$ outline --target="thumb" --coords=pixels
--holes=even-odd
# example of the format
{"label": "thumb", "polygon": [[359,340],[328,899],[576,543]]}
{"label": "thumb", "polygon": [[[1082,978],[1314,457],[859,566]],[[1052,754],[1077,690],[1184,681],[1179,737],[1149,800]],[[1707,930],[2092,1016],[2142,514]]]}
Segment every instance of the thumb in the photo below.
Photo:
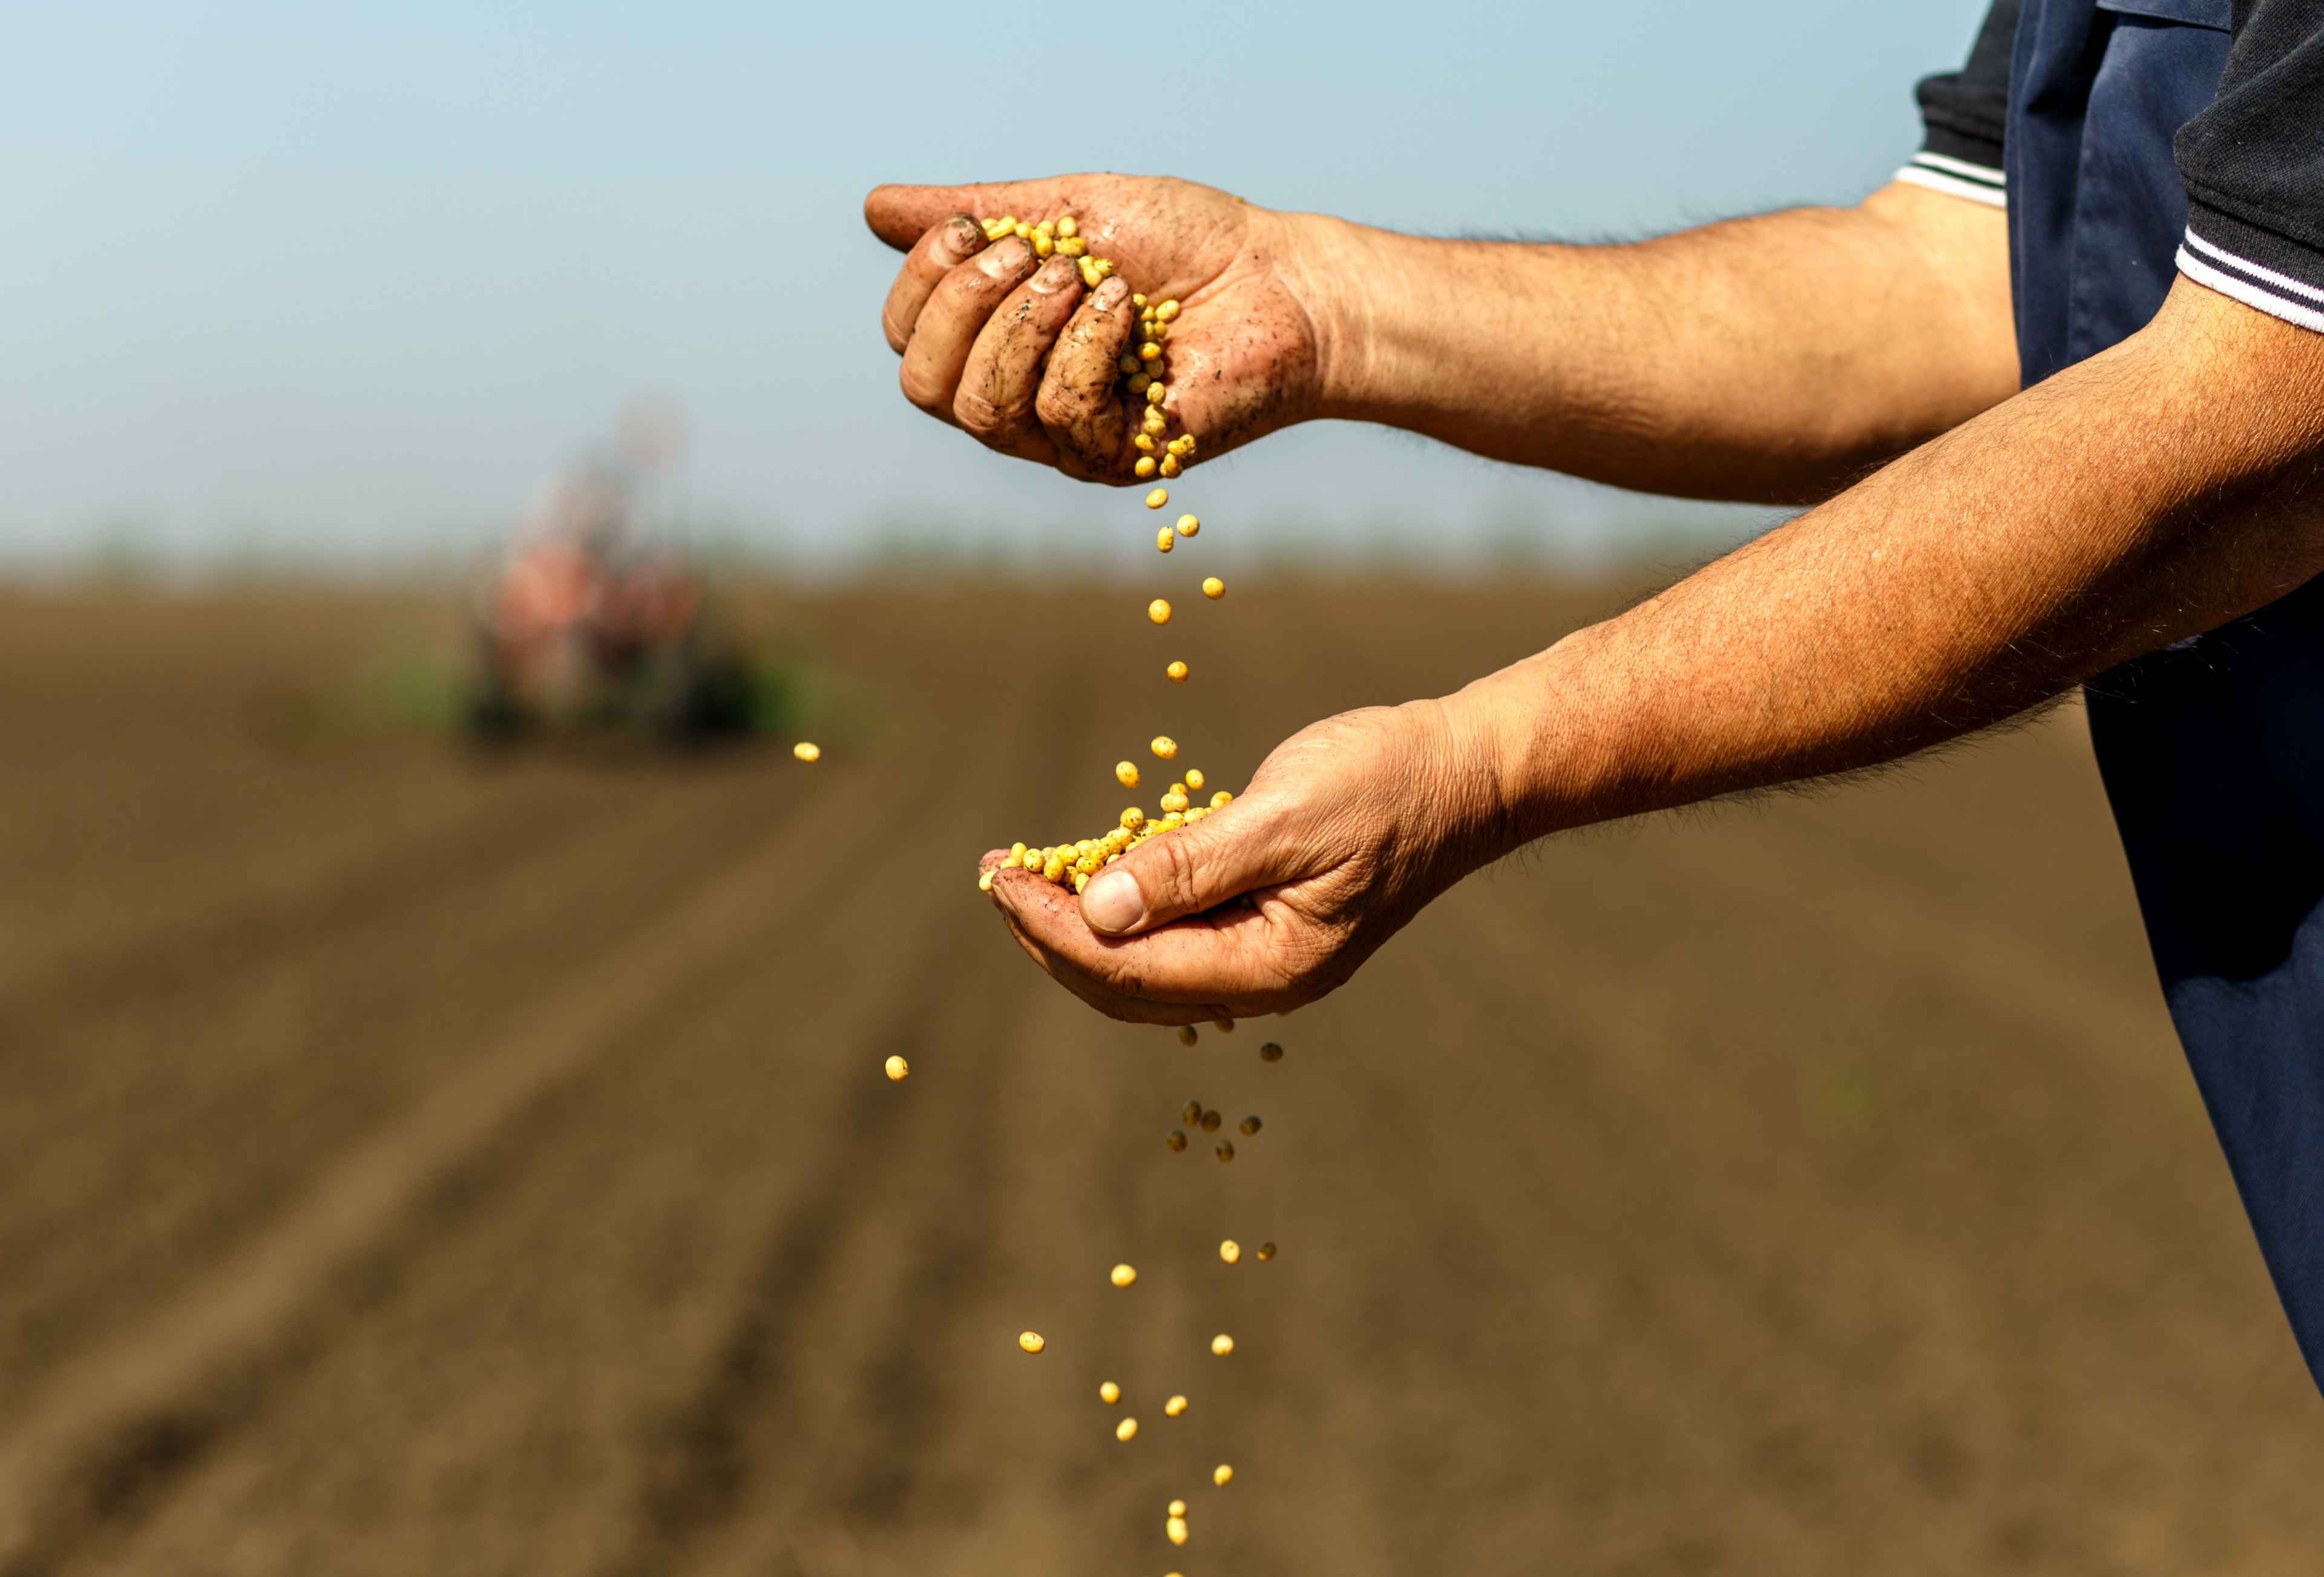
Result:
{"label": "thumb", "polygon": [[1071,207],[1062,180],[1047,180],[958,186],[884,185],[872,189],[864,200],[864,217],[868,226],[881,240],[899,250],[908,250],[933,226],[954,214],[965,213],[982,219],[1011,214],[1028,220],[1052,217],[1050,210],[1065,211]]}
{"label": "thumb", "polygon": [[1133,935],[1215,907],[1252,890],[1285,880],[1288,873],[1279,868],[1285,850],[1275,832],[1275,818],[1258,807],[1237,801],[1194,824],[1148,840],[1093,878],[1080,898],[1084,920],[1094,932],[1108,936]]}

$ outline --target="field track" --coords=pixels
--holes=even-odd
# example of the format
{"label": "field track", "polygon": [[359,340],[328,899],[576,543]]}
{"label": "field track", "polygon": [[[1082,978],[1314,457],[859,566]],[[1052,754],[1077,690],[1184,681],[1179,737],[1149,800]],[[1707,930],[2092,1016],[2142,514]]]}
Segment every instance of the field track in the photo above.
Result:
{"label": "field track", "polygon": [[[1024,964],[972,887],[984,848],[1099,831],[1123,802],[1107,765],[1167,731],[1220,783],[1238,786],[1273,739],[1332,709],[1443,690],[1619,601],[1617,589],[1275,582],[1151,631],[1141,589],[895,585],[811,597],[753,590],[745,622],[808,670],[813,770],[773,748],[687,761],[534,756],[482,763],[392,714],[377,676],[441,644],[442,599],[419,594],[0,595],[0,1577],[93,1573],[2281,1573],[2324,1561],[2324,1425],[2161,1010],[2076,712],[1867,784],[1568,839],[1456,891],[1326,1003],[1197,1047],[1099,1021]],[[1268,1118],[1231,1168],[1160,1143],[1186,1099]],[[1094,1388],[1110,1377],[1144,1429],[1119,1445]],[[1173,1552],[1160,1527],[1170,1496],[1194,1502],[1194,1543]],[[1272,1264],[1220,1265],[1222,1236],[1284,1245]]]}

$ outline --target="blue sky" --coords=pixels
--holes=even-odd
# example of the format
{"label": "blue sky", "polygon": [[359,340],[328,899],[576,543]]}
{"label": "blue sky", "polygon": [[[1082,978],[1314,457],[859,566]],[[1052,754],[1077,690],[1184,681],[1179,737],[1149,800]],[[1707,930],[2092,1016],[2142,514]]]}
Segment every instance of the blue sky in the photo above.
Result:
{"label": "blue sky", "polygon": [[[1480,5],[1182,5],[1141,12],[891,4],[847,7],[180,4],[12,11],[0,99],[0,558],[38,559],[126,534],[178,555],[294,551],[369,558],[460,549],[507,522],[544,474],[641,391],[677,398],[691,414],[692,450],[663,507],[761,547],[837,562],[904,527],[1012,551],[1082,551],[1119,499],[992,456],[903,405],[876,318],[893,261],[860,226],[861,192],[881,180],[976,180],[1093,167],[1186,174],[1263,202],[1432,232],[1618,236],[1802,201],[1849,201],[1882,181],[1916,143],[1911,82],[1965,52],[1982,0]],[[1661,521],[1731,534],[1749,517],[1674,509],[1478,462],[1399,435],[1340,427],[1306,429],[1206,468],[1206,512],[1272,523],[1277,542],[1459,554],[1519,539],[1587,556]]]}

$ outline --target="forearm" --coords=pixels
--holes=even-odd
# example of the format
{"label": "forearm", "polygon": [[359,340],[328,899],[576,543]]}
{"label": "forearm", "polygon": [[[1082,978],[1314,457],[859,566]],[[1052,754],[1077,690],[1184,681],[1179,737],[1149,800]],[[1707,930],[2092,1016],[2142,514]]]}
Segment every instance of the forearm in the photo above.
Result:
{"label": "forearm", "polygon": [[1656,493],[1791,503],[1826,497],[1857,475],[2008,397],[2016,386],[2004,237],[1999,215],[1958,199],[1899,186],[1853,209],[1805,209],[1738,220],[1633,245],[1579,246],[1425,240],[1321,219],[1307,222],[1312,298],[1324,320],[1322,415],[1397,425],[1489,456]]}
{"label": "forearm", "polygon": [[1624,614],[1469,687],[1449,704],[1459,727],[1492,762],[1503,820],[1488,854],[1564,827],[1887,761],[2004,719],[2106,668],[2259,608],[2323,569],[2324,339],[2250,312],[2182,281],[2153,327],[1933,442],[1828,503]]}

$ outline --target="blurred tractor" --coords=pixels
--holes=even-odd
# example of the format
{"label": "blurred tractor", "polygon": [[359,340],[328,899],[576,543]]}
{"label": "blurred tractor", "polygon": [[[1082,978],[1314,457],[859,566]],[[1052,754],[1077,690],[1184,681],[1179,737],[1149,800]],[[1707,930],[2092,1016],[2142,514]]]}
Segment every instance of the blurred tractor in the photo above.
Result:
{"label": "blurred tractor", "polygon": [[472,613],[477,673],[467,710],[471,731],[483,739],[629,733],[677,743],[749,733],[758,711],[755,677],[744,652],[717,620],[702,573],[678,554],[641,542],[632,519],[633,494],[652,458],[627,430],[617,456],[586,459],[551,484],[476,596]]}

